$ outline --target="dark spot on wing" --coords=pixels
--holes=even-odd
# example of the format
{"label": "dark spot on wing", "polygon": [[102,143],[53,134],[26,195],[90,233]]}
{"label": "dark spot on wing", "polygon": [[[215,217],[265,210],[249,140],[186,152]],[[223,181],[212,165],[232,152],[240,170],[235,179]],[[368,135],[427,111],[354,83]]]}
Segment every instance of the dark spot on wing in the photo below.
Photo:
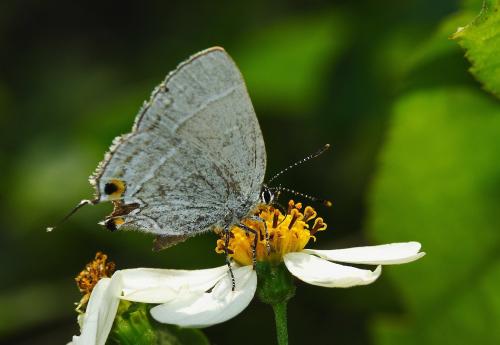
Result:
{"label": "dark spot on wing", "polygon": [[105,194],[110,195],[117,191],[118,191],[119,187],[114,183],[106,183],[104,189]]}
{"label": "dark spot on wing", "polygon": [[103,192],[107,195],[109,200],[116,200],[121,198],[125,191],[126,187],[125,181],[118,179],[114,178],[116,179],[111,179],[104,185]]}
{"label": "dark spot on wing", "polygon": [[117,226],[115,222],[115,219],[109,219],[105,221],[105,224],[104,224],[107,229],[111,231],[115,231],[117,230]]}

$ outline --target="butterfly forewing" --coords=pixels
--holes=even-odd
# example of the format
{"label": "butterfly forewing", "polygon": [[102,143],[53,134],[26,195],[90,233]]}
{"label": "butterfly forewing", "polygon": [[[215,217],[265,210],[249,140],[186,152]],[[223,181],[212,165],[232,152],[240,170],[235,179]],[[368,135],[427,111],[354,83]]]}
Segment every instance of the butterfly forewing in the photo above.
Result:
{"label": "butterfly forewing", "polygon": [[[182,64],[167,76],[166,80],[158,87],[138,115],[132,132],[117,139],[91,180],[94,184],[99,201],[116,199],[114,217],[121,218],[116,227],[125,227],[163,235],[189,235],[208,230],[212,225],[227,226],[232,216],[246,214],[252,209],[248,204],[256,203],[264,176],[266,161],[265,148],[260,128],[242,77],[235,64],[222,48],[213,48],[197,54]],[[110,192],[109,184],[123,181],[123,191],[118,194]],[[137,205],[127,209],[124,205]]]}

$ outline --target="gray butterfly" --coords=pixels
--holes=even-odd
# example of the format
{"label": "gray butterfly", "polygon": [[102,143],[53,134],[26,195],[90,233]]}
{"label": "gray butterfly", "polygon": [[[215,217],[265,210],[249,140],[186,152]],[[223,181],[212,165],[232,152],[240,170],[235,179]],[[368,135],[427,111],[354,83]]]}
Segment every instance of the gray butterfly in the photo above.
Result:
{"label": "gray butterfly", "polygon": [[114,210],[103,223],[110,230],[124,229],[135,230],[156,234],[155,248],[160,249],[177,243],[191,236],[217,228],[226,229],[250,214],[259,203],[266,165],[266,154],[262,134],[242,76],[236,65],[223,48],[215,47],[198,53],[179,65],[153,92],[136,117],[132,132],[116,138],[105,157],[89,180],[95,188],[95,200],[82,200],[79,206],[107,201],[114,202]]}
{"label": "gray butterfly", "polygon": [[[266,166],[266,151],[260,127],[242,76],[236,65],[223,48],[215,47],[198,53],[179,65],[153,92],[150,100],[145,103],[136,118],[131,133],[115,138],[112,145],[90,179],[90,183],[95,187],[95,199],[83,200],[65,219],[84,205],[110,201],[114,203],[114,210],[101,224],[112,230],[122,229],[137,230],[157,235],[154,246],[157,250],[171,246],[192,236],[218,228],[226,232],[235,224],[250,232],[257,233],[240,222],[246,218],[254,218],[255,211],[260,203],[272,203],[275,193],[284,190],[315,200],[315,198],[284,188],[271,188],[263,183]],[[328,146],[289,167],[302,163],[322,153]],[[274,176],[272,180],[288,168]]]}

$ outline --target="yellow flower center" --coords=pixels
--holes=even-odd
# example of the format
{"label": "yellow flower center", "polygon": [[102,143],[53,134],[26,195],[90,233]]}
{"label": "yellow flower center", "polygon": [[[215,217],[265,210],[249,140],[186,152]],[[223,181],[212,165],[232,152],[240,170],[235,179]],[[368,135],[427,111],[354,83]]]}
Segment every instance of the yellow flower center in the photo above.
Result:
{"label": "yellow flower center", "polygon": [[[262,221],[249,218],[243,220],[242,223],[257,232],[258,239],[256,249],[256,261],[262,261],[281,262],[284,255],[290,252],[299,252],[305,247],[311,238],[315,239],[314,234],[318,231],[325,230],[327,226],[320,217],[316,218],[317,214],[313,207],[307,206],[302,213],[302,203],[295,204],[291,199],[288,204],[288,209],[286,215],[283,215],[281,211],[270,205],[263,204],[259,206],[255,216],[263,220]],[[251,265],[253,261],[254,234],[237,226],[233,226],[230,230],[230,236],[228,250],[229,255],[240,265]],[[222,238],[217,241],[216,253],[225,253],[225,237],[224,233],[220,233]],[[265,221],[268,232],[268,240],[266,239],[264,221]]]}
{"label": "yellow flower center", "polygon": [[108,261],[107,255],[101,252],[97,252],[94,260],[87,264],[85,268],[79,273],[75,280],[79,289],[83,296],[76,309],[77,311],[81,312],[86,305],[90,297],[92,291],[95,286],[100,279],[104,277],[111,277],[111,276],[115,270],[115,266],[114,262]]}

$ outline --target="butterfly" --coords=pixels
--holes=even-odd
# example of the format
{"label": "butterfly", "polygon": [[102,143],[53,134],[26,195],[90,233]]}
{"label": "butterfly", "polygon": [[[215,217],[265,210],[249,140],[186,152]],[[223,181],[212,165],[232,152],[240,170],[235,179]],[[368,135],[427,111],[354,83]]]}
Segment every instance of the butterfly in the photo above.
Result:
{"label": "butterfly", "polygon": [[[266,150],[261,130],[241,73],[235,63],[222,47],[213,47],[193,55],[168,74],[165,80],[155,88],[149,101],[145,102],[136,118],[131,132],[115,138],[104,159],[89,179],[95,190],[95,197],[91,200],[82,200],[65,219],[85,205],[111,201],[114,206],[113,212],[101,223],[110,230],[137,230],[156,235],[153,248],[158,250],[169,247],[195,235],[217,229],[222,229],[226,235],[232,226],[237,225],[250,232],[257,233],[241,222],[244,218],[255,217],[255,209],[262,203],[272,203],[276,194],[284,190],[297,192],[279,187],[269,187],[264,181],[266,166]],[[289,167],[295,166],[321,154],[329,145]],[[272,180],[288,168],[274,176]]]}

